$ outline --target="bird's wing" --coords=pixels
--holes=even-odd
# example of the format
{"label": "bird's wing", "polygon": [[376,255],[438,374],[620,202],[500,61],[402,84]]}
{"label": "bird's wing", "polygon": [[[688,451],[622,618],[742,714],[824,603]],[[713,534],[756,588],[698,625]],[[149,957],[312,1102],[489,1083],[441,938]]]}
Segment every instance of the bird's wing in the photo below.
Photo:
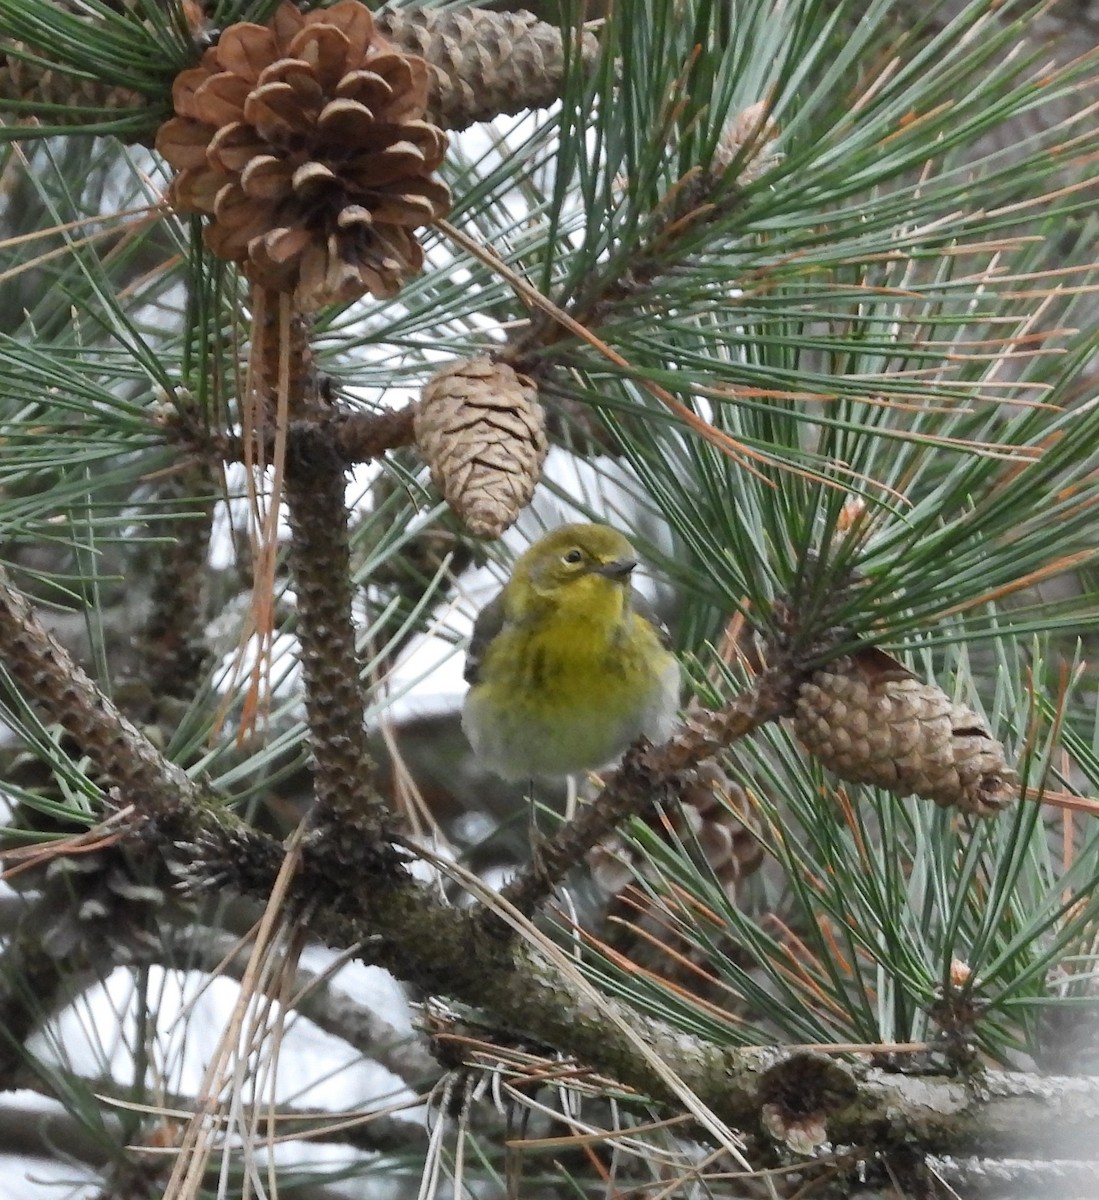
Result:
{"label": "bird's wing", "polygon": [[481,661],[489,644],[501,630],[505,621],[504,594],[502,590],[496,597],[482,608],[476,617],[470,641],[467,650],[463,675],[466,682],[472,685],[478,683]]}
{"label": "bird's wing", "polygon": [[652,604],[635,589],[631,588],[630,595],[630,605],[633,611],[639,615],[656,629],[663,647],[670,650],[672,646],[671,632]]}

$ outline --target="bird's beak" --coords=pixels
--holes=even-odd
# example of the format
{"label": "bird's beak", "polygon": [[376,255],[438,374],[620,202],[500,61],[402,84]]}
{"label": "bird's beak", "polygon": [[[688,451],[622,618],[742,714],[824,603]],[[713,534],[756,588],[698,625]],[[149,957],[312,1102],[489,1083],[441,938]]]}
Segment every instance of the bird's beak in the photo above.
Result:
{"label": "bird's beak", "polygon": [[613,580],[625,580],[637,566],[637,560],[629,558],[619,558],[592,568],[592,573],[600,574]]}

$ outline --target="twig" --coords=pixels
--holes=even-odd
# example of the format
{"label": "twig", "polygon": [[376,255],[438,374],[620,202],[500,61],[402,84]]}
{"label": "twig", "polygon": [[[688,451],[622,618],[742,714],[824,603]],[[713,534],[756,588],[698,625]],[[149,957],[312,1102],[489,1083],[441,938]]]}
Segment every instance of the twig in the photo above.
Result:
{"label": "twig", "polygon": [[257,290],[257,303],[259,348],[253,355],[259,393],[300,424],[296,439],[286,447],[285,492],[291,535],[289,561],[297,600],[298,628],[307,720],[314,757],[314,824],[349,846],[364,839],[377,844],[393,822],[387,806],[371,783],[372,767],[365,722],[365,703],[352,609],[351,555],[344,465],[323,425],[327,401],[320,392],[312,365],[308,322],[293,309],[289,296]]}
{"label": "twig", "polygon": [[[325,976],[298,965],[289,983],[294,995],[292,1003],[294,1011],[327,1033],[341,1040],[364,1056],[378,1063],[418,1091],[438,1078],[441,1068],[419,1036],[398,1030],[372,1009],[331,984]],[[174,933],[172,941],[173,950],[184,952],[187,968],[195,968],[224,977],[241,980],[248,965],[249,953],[247,943],[229,933],[199,926],[192,926]],[[173,954],[172,961],[178,961],[178,954]]]}
{"label": "twig", "polygon": [[[291,451],[302,435],[312,436],[317,428],[324,429],[329,442],[346,468],[371,461],[388,451],[413,444],[413,426],[416,404],[411,404],[394,411],[364,412],[349,411],[337,407],[308,420],[290,419],[286,437]],[[190,452],[203,461],[243,462],[256,459],[270,462],[274,451],[274,432],[269,429],[254,432],[253,437],[262,440],[262,446],[248,448],[245,438],[238,435],[214,431],[177,413],[162,417],[163,427],[172,433]]]}
{"label": "twig", "polygon": [[146,816],[194,818],[198,794],[180,768],[168,762],[144,734],[117,709],[42,624],[24,596],[14,588],[6,571],[0,566],[0,661],[47,715],[73,737],[82,754],[90,758],[106,787],[117,787],[122,803],[132,803]]}
{"label": "twig", "polygon": [[[109,1113],[139,1112],[167,1123],[181,1122],[196,1106],[194,1095],[157,1090],[156,1100],[143,1107],[133,1104],[133,1088],[109,1077],[85,1077],[54,1064],[49,1075],[41,1075],[27,1067],[20,1068],[13,1078],[13,1087],[51,1098],[71,1101],[72,1094],[83,1091],[97,1095],[108,1111],[99,1131],[91,1131],[87,1121],[77,1119],[64,1112],[44,1114],[40,1106],[29,1111],[8,1107],[0,1108],[0,1152],[53,1157],[59,1145],[76,1160],[97,1168],[116,1158],[124,1130]],[[283,1126],[282,1138],[345,1145],[370,1153],[412,1152],[422,1147],[427,1137],[421,1123],[390,1115],[366,1113],[347,1114],[283,1104],[274,1110]],[[140,1146],[131,1149],[130,1154],[152,1156],[170,1170],[172,1149]]]}

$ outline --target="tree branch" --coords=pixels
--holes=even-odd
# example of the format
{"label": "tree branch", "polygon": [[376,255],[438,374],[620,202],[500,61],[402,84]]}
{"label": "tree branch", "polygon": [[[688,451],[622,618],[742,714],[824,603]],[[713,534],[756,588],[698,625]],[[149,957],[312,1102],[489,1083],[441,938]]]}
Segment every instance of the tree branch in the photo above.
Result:
{"label": "tree branch", "polygon": [[365,702],[352,613],[352,583],[349,524],[344,466],[324,427],[326,404],[313,370],[308,320],[293,309],[290,296],[256,289],[260,347],[254,354],[260,394],[278,410],[280,420],[298,419],[300,427],[294,442],[287,445],[285,465],[285,496],[291,535],[289,560],[297,601],[297,625],[308,727],[314,755],[315,825],[345,843],[363,840],[377,845],[393,823],[388,807],[370,783],[372,768],[365,722]]}
{"label": "tree branch", "polygon": [[[941,1153],[963,1148],[970,1152],[1034,1145],[1036,1152],[1082,1138],[1099,1116],[1099,1080],[989,1072],[973,1081],[945,1076],[910,1076],[780,1048],[718,1046],[604,998],[597,1003],[526,945],[502,943],[478,914],[449,908],[420,884],[378,873],[367,860],[354,872],[356,887],[344,886],[347,865],[327,858],[323,842],[304,850],[302,868],[291,888],[291,899],[311,906],[310,928],[332,947],[363,944],[363,957],[428,993],[452,997],[483,1012],[501,1029],[540,1042],[669,1106],[679,1107],[662,1074],[641,1057],[618,1023],[626,1023],[724,1123],[803,1150],[825,1139],[881,1148],[903,1144]],[[271,886],[281,861],[281,849],[252,831],[230,836],[215,828],[192,872],[215,888],[231,886],[259,895]]]}
{"label": "tree branch", "polygon": [[123,804],[133,804],[145,814],[196,819],[190,829],[195,832],[205,823],[198,819],[199,793],[180,768],[168,762],[144,734],[117,709],[42,624],[24,596],[13,587],[5,569],[0,566],[0,660],[51,721],[58,723],[68,732],[99,773],[104,786],[117,788]]}
{"label": "tree branch", "polygon": [[[598,1004],[525,945],[505,943],[479,913],[450,908],[399,868],[391,847],[360,842],[354,862],[324,840],[306,847],[288,899],[307,916],[310,929],[335,949],[362,945],[362,956],[428,993],[449,996],[485,1012],[501,1028],[539,1041],[666,1104],[678,1105],[665,1080],[622,1031],[623,1022],[725,1123],[801,1147],[823,1138],[875,1147],[905,1143],[933,1152],[1031,1149],[1040,1154],[1074,1139],[1087,1146],[1099,1114],[1099,1080],[1050,1078],[991,1072],[970,1083],[941,1076],[908,1077],[859,1064],[840,1063],[778,1049],[715,1046],[604,998]],[[114,780],[138,810],[133,835],[171,861],[179,857],[182,831],[194,832],[189,868],[192,881],[211,890],[226,886],[260,897],[268,895],[282,864],[283,848],[215,805],[118,713],[48,634],[0,572],[0,656],[52,719],[60,721],[104,774]],[[669,752],[664,767],[673,770],[709,753],[747,717],[723,712],[689,732],[683,745]]]}
{"label": "tree branch", "polygon": [[[73,1118],[65,1111],[44,1115],[40,1107],[29,1113],[14,1107],[0,1107],[0,1151],[53,1157],[60,1146],[76,1160],[97,1169],[116,1159],[129,1134],[121,1119],[134,1101],[133,1088],[110,1077],[90,1078],[53,1066],[49,1079],[24,1067],[13,1080],[14,1088],[31,1091],[62,1103],[74,1093],[89,1092],[107,1099],[102,1129],[90,1130],[88,1122]],[[422,1152],[428,1138],[421,1122],[388,1115],[363,1115],[351,1122],[343,1114],[281,1103],[270,1109],[281,1122],[280,1133],[292,1131],[304,1140],[349,1146],[367,1153]],[[145,1102],[165,1109],[165,1121],[176,1119],[171,1114],[193,1112],[197,1102],[195,1096],[159,1090]],[[161,1156],[155,1160],[170,1167],[171,1158]],[[151,1113],[145,1119],[152,1122],[156,1116]],[[112,1112],[111,1100],[119,1102]],[[130,1152],[140,1157],[140,1149]]]}

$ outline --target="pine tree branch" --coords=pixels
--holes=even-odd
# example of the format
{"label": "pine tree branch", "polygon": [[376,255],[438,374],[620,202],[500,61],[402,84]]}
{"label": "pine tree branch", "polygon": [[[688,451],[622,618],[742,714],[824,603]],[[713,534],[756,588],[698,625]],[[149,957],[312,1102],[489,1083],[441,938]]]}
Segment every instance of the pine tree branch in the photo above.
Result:
{"label": "pine tree branch", "polygon": [[289,560],[297,601],[297,625],[307,718],[314,757],[314,825],[348,845],[361,841],[377,845],[393,822],[387,806],[371,783],[372,767],[365,721],[365,700],[352,613],[352,575],[345,467],[324,425],[327,404],[313,366],[307,318],[292,309],[290,296],[255,289],[259,346],[254,355],[261,398],[279,415],[270,423],[279,428],[295,419],[300,425],[293,443],[287,443],[285,463],[285,497],[291,534]]}
{"label": "pine tree branch", "polygon": [[[413,421],[417,405],[412,404],[396,411],[356,412],[334,406],[307,421],[291,419],[287,431],[287,445],[293,446],[317,427],[322,429],[344,467],[350,467],[374,460],[390,450],[412,445],[414,438]],[[253,433],[253,445],[247,446],[245,437],[211,430],[203,423],[188,421],[175,413],[165,422],[182,447],[204,462],[245,462],[259,457],[271,462],[275,443],[273,430],[267,429]]]}
{"label": "pine tree branch", "polygon": [[[353,867],[327,856],[323,842],[304,850],[302,870],[291,887],[291,899],[307,908],[309,927],[331,947],[363,944],[365,958],[428,993],[447,996],[483,1011],[499,1028],[543,1043],[667,1106],[678,1107],[661,1072],[639,1057],[634,1041],[621,1031],[625,1023],[724,1123],[803,1151],[826,1140],[859,1144],[873,1150],[903,1144],[942,1154],[957,1149],[970,1153],[1028,1146],[1043,1154],[1085,1138],[1099,1114],[1099,1080],[989,1072],[971,1079],[932,1075],[911,1076],[776,1047],[719,1047],[604,998],[597,1003],[534,952],[493,936],[478,915],[449,908],[412,880],[381,871],[368,858]],[[271,886],[281,862],[281,847],[246,830],[228,837],[219,827],[197,849],[191,877],[216,889],[231,887],[260,896]]]}
{"label": "pine tree branch", "polygon": [[[627,258],[614,257],[588,275],[579,291],[562,306],[575,322],[594,331],[611,323],[624,306],[629,309],[652,301],[652,289],[666,274],[682,263],[697,246],[700,232],[728,219],[741,206],[743,188],[772,168],[778,156],[774,146],[778,131],[762,103],[729,117],[726,133],[707,166],[696,165],[675,183],[636,233],[636,243]],[[566,336],[566,329],[549,313],[542,309],[510,337],[503,356],[523,372],[538,377],[568,357],[568,348],[553,350]],[[735,161],[739,169],[734,178],[728,170]]]}
{"label": "pine tree branch", "polygon": [[[334,856],[327,840],[307,847],[290,896],[316,934],[335,949],[363,945],[364,956],[426,993],[448,996],[483,1010],[504,1029],[532,1037],[667,1104],[676,1104],[661,1074],[640,1057],[618,1022],[626,1023],[724,1122],[800,1145],[821,1137],[875,1147],[903,1140],[937,1153],[1058,1144],[1077,1136],[1084,1142],[1099,1113],[1099,1081],[988,1073],[971,1083],[943,1077],[907,1077],[856,1064],[842,1064],[772,1048],[728,1048],[711,1044],[607,1000],[596,1005],[531,950],[504,942],[478,913],[449,908],[397,867],[391,848],[359,842],[356,861],[345,857],[354,844],[342,845]],[[190,877],[209,888],[229,887],[259,897],[267,895],[282,863],[283,848],[214,805],[126,721],[41,626],[25,601],[0,573],[0,658],[52,719],[59,721],[137,811],[133,834],[170,861],[178,859],[183,832],[195,834]],[[718,713],[715,728],[700,731],[664,765],[674,770],[720,744],[731,725]],[[41,964],[12,961],[16,981],[32,979]]]}
{"label": "pine tree branch", "polygon": [[[121,1117],[135,1101],[133,1089],[111,1077],[90,1078],[52,1065],[48,1076],[24,1066],[13,1077],[13,1090],[26,1090],[60,1102],[84,1091],[106,1101],[100,1112],[101,1130],[89,1130],[89,1123],[61,1112],[44,1116],[41,1106],[30,1111],[11,1107],[0,1108],[0,1151],[53,1157],[60,1146],[74,1159],[98,1170],[116,1159],[128,1136]],[[427,1134],[421,1122],[385,1115],[347,1121],[344,1114],[283,1103],[272,1108],[284,1136],[292,1132],[307,1141],[347,1146],[369,1153],[422,1153]],[[193,1112],[197,1099],[189,1094],[156,1090],[144,1102],[165,1110],[165,1121],[180,1120],[173,1114]],[[171,1158],[160,1154],[147,1162],[171,1165]],[[128,1152],[141,1162],[140,1149]],[[152,1112],[145,1119],[150,1122],[156,1119]],[[112,1112],[112,1101],[119,1102]]]}
{"label": "pine tree branch", "polygon": [[139,676],[154,698],[167,697],[189,700],[197,688],[210,651],[205,638],[205,604],[208,582],[207,564],[217,490],[210,461],[199,461],[167,481],[162,498],[163,510],[174,515],[168,531],[173,539],[167,546],[158,547],[157,559],[149,573],[151,580],[151,610],[139,638],[143,661]]}
{"label": "pine tree branch", "polygon": [[[122,805],[133,805],[146,815],[182,818],[186,823],[196,811],[198,793],[181,769],[167,761],[145,735],[116,708],[43,625],[24,596],[13,588],[7,571],[0,567],[0,661],[50,721],[60,724],[92,762],[105,788],[116,788]],[[197,831],[201,822],[190,827]]]}

